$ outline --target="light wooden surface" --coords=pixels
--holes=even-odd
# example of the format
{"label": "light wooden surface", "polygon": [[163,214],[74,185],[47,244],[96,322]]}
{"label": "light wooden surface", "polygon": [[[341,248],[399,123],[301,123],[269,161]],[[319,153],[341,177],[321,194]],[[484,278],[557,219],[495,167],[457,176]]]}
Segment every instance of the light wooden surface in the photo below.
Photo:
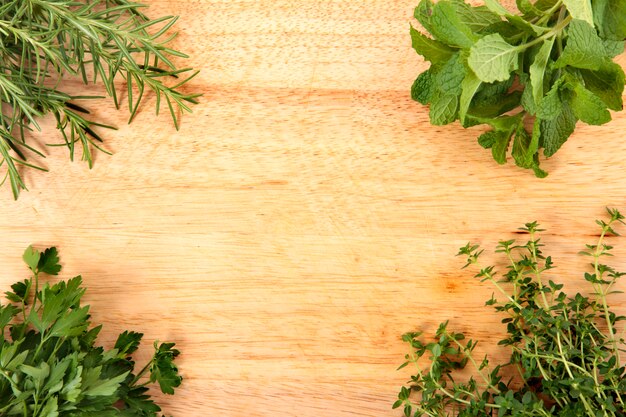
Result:
{"label": "light wooden surface", "polygon": [[[54,149],[46,161],[50,174],[27,173],[30,190],[14,203],[6,186],[1,191],[2,289],[26,274],[19,257],[26,245],[59,246],[65,267],[64,278],[83,273],[94,318],[106,326],[101,342],[110,346],[116,333],[128,328],[146,332],[146,340],[175,340],[183,352],[179,362],[185,381],[175,397],[164,398],[165,411],[180,417],[292,416],[305,417],[400,416],[389,408],[409,372],[395,370],[407,351],[399,335],[417,329],[432,331],[442,319],[488,344],[496,340],[499,318],[482,306],[492,289],[481,286],[453,255],[468,239],[492,246],[527,221],[538,220],[549,230],[544,235],[561,273],[575,290],[584,261],[575,254],[596,236],[594,221],[608,204],[626,210],[626,117],[618,114],[610,125],[592,128],[584,125],[556,156],[543,164],[551,175],[543,181],[512,166],[497,166],[475,140],[481,129],[462,130],[458,125],[436,128],[427,125],[427,109],[409,99],[409,87],[424,64],[411,50],[408,27],[416,0],[248,0],[153,0],[150,15],[180,14],[178,46],[191,55],[188,64],[203,70],[191,88],[205,94],[192,115],[185,115],[178,134],[165,118],[155,119],[149,102],[132,126],[125,125],[126,115],[104,104],[100,115],[121,128],[116,134],[107,133],[107,145],[114,156],[99,155],[93,171],[79,162],[69,163],[63,150]],[[626,255],[626,241],[617,241],[619,254]]]}

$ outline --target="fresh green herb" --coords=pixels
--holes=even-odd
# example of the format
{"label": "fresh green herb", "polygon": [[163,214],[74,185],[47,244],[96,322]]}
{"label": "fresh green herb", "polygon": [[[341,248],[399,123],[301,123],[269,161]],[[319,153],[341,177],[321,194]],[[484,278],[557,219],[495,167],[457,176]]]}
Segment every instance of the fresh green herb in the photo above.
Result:
{"label": "fresh green herb", "polygon": [[[587,246],[583,254],[591,259],[590,271],[583,274],[592,289],[590,297],[577,293],[571,296],[562,291],[563,286],[548,277],[554,267],[551,257],[543,255],[541,241],[536,235],[540,230],[536,222],[527,224],[521,230],[529,235],[529,240],[521,245],[512,240],[500,241],[495,252],[501,253],[509,265],[507,272],[499,276],[493,266],[482,267],[476,277],[493,285],[501,296],[491,298],[486,304],[505,316],[502,320],[508,335],[498,343],[512,351],[508,363],[493,366],[487,357],[477,358],[474,352],[478,342],[466,339],[465,335],[450,330],[447,322],[440,324],[433,341],[422,340],[420,333],[407,333],[402,338],[413,347],[401,368],[413,363],[417,369],[408,386],[402,388],[393,408],[403,407],[405,416],[499,416],[624,417],[626,413],[626,371],[623,360],[626,344],[617,325],[626,318],[615,313],[609,308],[608,297],[616,293],[615,284],[623,274],[601,261],[611,255],[612,246],[605,242],[605,236],[616,235],[614,228],[617,223],[623,223],[624,217],[616,210],[608,209],[609,221],[597,220],[601,230],[597,243]],[[458,253],[468,259],[465,266],[477,265],[482,252],[477,245],[468,244]],[[471,367],[471,377],[464,371],[465,379],[456,377],[457,372]]]}
{"label": "fresh green herb", "polygon": [[548,174],[539,167],[539,155],[541,148],[546,157],[552,156],[572,134],[579,120],[591,125],[601,125],[611,120],[610,110],[621,111],[625,78],[624,71],[612,59],[623,52],[626,35],[626,0],[517,0],[518,13],[511,13],[496,0],[485,0],[485,6],[472,7],[461,0],[422,0],[413,14],[432,38],[410,27],[413,48],[431,64],[429,69],[419,75],[412,87],[412,99],[430,106],[430,120],[433,125],[446,125],[458,119],[464,128],[484,124],[491,128],[477,139],[480,145],[491,149],[493,157],[500,164],[506,163],[509,147],[514,161],[520,167],[533,170],[539,178]]}
{"label": "fresh green herb", "polygon": [[57,275],[61,269],[57,250],[53,247],[41,252],[29,247],[22,257],[33,275],[29,278],[12,285],[12,291],[5,292],[9,303],[0,306],[0,416],[47,417],[112,416],[156,416],[160,409],[147,392],[151,384],[157,383],[163,393],[172,394],[182,380],[173,361],[179,354],[172,343],[155,343],[155,356],[139,371],[135,373],[135,363],[131,356],[138,348],[143,334],[127,331],[119,335],[113,349],[107,350],[94,344],[102,326],[90,327],[88,306],[81,306],[80,301],[85,291],[80,276],[52,285],[46,284],[40,289],[39,280],[40,274]]}
{"label": "fresh green herb", "polygon": [[[20,174],[19,165],[44,170],[41,166],[26,161],[29,153],[44,157],[43,153],[32,145],[29,134],[33,129],[42,130],[37,120],[46,115],[53,115],[63,140],[58,146],[67,146],[72,160],[77,146],[82,150],[82,157],[91,167],[93,162],[92,149],[103,150],[100,144],[103,140],[95,128],[114,128],[89,118],[89,111],[83,101],[101,97],[70,95],[61,82],[69,77],[86,84],[101,82],[117,108],[122,104],[114,82],[121,78],[125,80],[130,122],[135,117],[147,90],[152,90],[156,95],[156,109],[157,115],[163,98],[178,130],[177,111],[191,111],[187,103],[195,103],[199,94],[184,93],[183,86],[198,73],[189,68],[178,69],[172,61],[172,57],[187,57],[166,45],[176,36],[167,34],[178,18],[169,15],[151,20],[141,11],[146,6],[129,0],[20,0],[1,2],[0,7],[0,99],[2,106],[0,137],[0,165],[4,168],[15,198],[26,186]],[[173,83],[166,83],[165,78],[172,78]]]}

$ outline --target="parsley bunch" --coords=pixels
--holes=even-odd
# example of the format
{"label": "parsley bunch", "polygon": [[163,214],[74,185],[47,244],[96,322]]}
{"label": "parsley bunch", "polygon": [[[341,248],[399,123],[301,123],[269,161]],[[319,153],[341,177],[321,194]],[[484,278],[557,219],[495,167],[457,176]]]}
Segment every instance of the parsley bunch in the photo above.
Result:
{"label": "parsley bunch", "polygon": [[601,125],[611,120],[610,110],[620,111],[623,106],[624,70],[611,59],[623,52],[626,35],[626,0],[517,0],[518,13],[511,13],[496,0],[485,0],[485,6],[472,7],[460,0],[441,0],[435,4],[430,0],[422,0],[413,14],[432,38],[411,27],[412,47],[432,65],[418,76],[412,87],[412,99],[430,106],[430,120],[433,125],[445,125],[458,120],[465,127],[484,124],[491,128],[477,139],[480,145],[491,149],[493,157],[500,164],[506,163],[509,148],[517,166],[533,170],[539,178],[548,175],[539,166],[539,151],[548,157],[556,153],[574,131],[578,120],[591,125]]}
{"label": "parsley bunch", "polygon": [[[67,146],[72,160],[78,147],[82,153],[82,159],[92,166],[92,150],[101,148],[102,139],[96,128],[114,128],[90,118],[87,101],[101,97],[73,95],[65,91],[62,81],[69,77],[88,85],[100,81],[117,108],[121,103],[120,95],[125,93],[130,113],[129,123],[137,113],[146,91],[150,90],[156,94],[156,114],[164,101],[178,129],[177,111],[190,111],[189,103],[195,103],[199,94],[184,93],[183,88],[197,73],[190,68],[177,68],[170,58],[187,56],[167,45],[176,36],[167,34],[178,18],[167,16],[151,19],[142,12],[145,5],[129,0],[13,0],[0,2],[0,102],[2,109],[0,120],[0,164],[6,172],[4,179],[8,178],[15,198],[26,187],[20,172],[20,166],[46,170],[40,166],[27,161],[27,155],[45,156],[32,144],[31,129],[41,130],[38,120],[43,116],[50,115],[56,120],[56,128],[61,132],[62,142],[56,146]],[[124,91],[118,92],[114,84],[121,79],[126,83]]]}
{"label": "parsley bunch", "polygon": [[42,253],[30,247],[24,252],[24,259],[33,276],[11,286],[12,290],[6,293],[9,303],[0,306],[0,416],[49,417],[126,416],[130,417],[155,416],[160,410],[147,393],[151,383],[157,383],[163,393],[172,394],[182,380],[173,361],[179,354],[172,343],[154,343],[155,353],[151,360],[137,373],[131,356],[137,349],[143,335],[139,333],[126,331],[119,335],[113,349],[107,350],[94,344],[102,326],[90,327],[88,306],[81,306],[80,301],[85,291],[80,276],[52,285],[39,286],[40,274],[57,275],[61,268],[56,248],[49,248]]}
{"label": "parsley bunch", "polygon": [[[626,343],[616,324],[626,318],[615,314],[609,307],[607,296],[616,293],[615,284],[623,274],[600,260],[610,255],[611,246],[605,243],[605,235],[616,234],[613,228],[616,223],[623,223],[624,217],[616,210],[608,210],[609,221],[596,221],[601,229],[598,243],[587,246],[583,254],[591,259],[590,271],[583,273],[592,290],[591,295],[569,295],[562,291],[563,286],[545,276],[554,268],[552,259],[543,255],[541,240],[535,236],[540,230],[536,222],[526,224],[522,230],[529,235],[529,240],[521,245],[512,240],[500,242],[496,251],[504,256],[509,265],[507,272],[499,276],[492,266],[482,267],[476,277],[493,285],[501,295],[498,299],[492,297],[486,304],[505,316],[501,321],[506,325],[507,335],[499,344],[510,349],[512,355],[506,364],[493,366],[487,357],[477,359],[473,352],[478,342],[466,339],[464,334],[449,330],[447,321],[440,325],[432,342],[421,338],[420,333],[407,333],[402,338],[413,347],[402,367],[412,364],[416,366],[416,374],[411,377],[410,385],[402,388],[394,407],[404,407],[405,416],[459,416],[582,417],[626,417],[626,369],[622,361]],[[477,265],[482,252],[477,245],[468,244],[458,252],[467,258],[467,265]],[[462,381],[454,375],[467,367],[471,368],[472,376]],[[425,359],[428,366],[422,366]]]}

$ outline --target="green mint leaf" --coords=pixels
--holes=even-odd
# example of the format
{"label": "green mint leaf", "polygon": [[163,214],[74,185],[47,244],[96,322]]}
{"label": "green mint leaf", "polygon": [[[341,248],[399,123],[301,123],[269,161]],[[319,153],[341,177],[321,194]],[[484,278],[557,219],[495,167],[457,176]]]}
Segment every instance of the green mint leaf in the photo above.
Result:
{"label": "green mint leaf", "polygon": [[504,81],[492,83],[483,83],[476,94],[475,99],[480,102],[491,102],[499,100],[508,93],[512,86],[514,81],[514,77],[513,76],[508,79]]}
{"label": "green mint leaf", "polygon": [[506,16],[511,15],[509,11],[497,0],[485,0],[485,5],[488,9],[497,14],[501,16]]}
{"label": "green mint leaf", "polygon": [[430,104],[433,94],[436,89],[435,86],[435,77],[433,74],[432,68],[428,69],[420,74],[413,84],[411,90],[411,95],[412,99],[424,105]]}
{"label": "green mint leaf", "polygon": [[465,119],[467,113],[470,107],[472,99],[478,90],[482,83],[478,78],[472,71],[468,71],[463,80],[461,86],[461,90],[459,116],[461,123],[463,123]]}
{"label": "green mint leaf", "polygon": [[436,39],[453,46],[468,49],[472,46],[476,38],[476,36],[468,25],[462,21],[453,2],[448,0],[441,0],[434,5],[430,21],[432,28],[432,33]]}
{"label": "green mint leaf", "polygon": [[576,118],[590,125],[601,125],[611,121],[611,116],[606,105],[600,98],[587,89],[580,83],[576,83],[573,89],[574,94],[571,99],[571,107]]}
{"label": "green mint leaf", "polygon": [[562,54],[556,62],[556,67],[571,66],[577,68],[596,70],[602,66],[609,58],[609,55],[602,40],[598,35],[594,27],[584,21],[575,19],[569,24],[567,42],[566,46]]}
{"label": "green mint leaf", "polygon": [[566,7],[571,16],[575,19],[581,20],[586,22],[593,27],[594,23],[591,0],[563,0],[563,3]]}
{"label": "green mint leaf", "polygon": [[515,43],[515,39],[516,40],[524,36],[529,36],[532,32],[532,28],[528,34],[529,27],[520,28],[518,25],[513,24],[509,21],[502,21],[492,25],[484,31],[482,32],[483,36],[490,34],[498,34],[504,39],[508,42]]}
{"label": "green mint leaf", "polygon": [[493,131],[493,135],[492,138],[493,142],[491,147],[492,151],[492,155],[495,161],[499,164],[506,164],[506,157],[512,134],[510,131]]}
{"label": "green mint leaf", "polygon": [[520,127],[522,120],[519,115],[515,116],[506,116],[490,119],[478,119],[479,122],[488,124],[494,129],[480,136],[478,141],[481,146],[487,148],[491,148],[493,157],[496,162],[500,164],[506,164],[506,156],[513,133]]}
{"label": "green mint leaf", "polygon": [[585,83],[585,87],[603,100],[609,109],[616,111],[622,110],[623,106],[623,95],[625,79],[625,74],[621,67],[612,61],[603,65],[597,71],[585,70],[580,71]]}
{"label": "green mint leaf", "polygon": [[23,255],[23,259],[26,264],[33,273],[37,272],[37,269],[41,255],[39,251],[35,249],[30,245],[25,251]]}
{"label": "green mint leaf", "polygon": [[458,109],[458,95],[437,92],[433,98],[430,107],[430,121],[432,125],[440,126],[450,124],[456,120]]}
{"label": "green mint leaf", "polygon": [[[485,0],[485,4],[488,9],[499,16],[504,16],[507,20],[509,25],[528,33],[533,33],[537,35],[541,35],[549,30],[547,28],[533,24],[525,20],[521,17],[513,14],[506,9],[498,0]],[[506,28],[503,24],[501,27]],[[501,24],[505,22],[497,22]]]}
{"label": "green mint leaf", "polygon": [[484,6],[472,7],[462,1],[456,0],[451,2],[456,9],[457,14],[463,24],[470,28],[473,33],[480,33],[487,29],[494,24],[501,22],[501,17]]}
{"label": "green mint leaf", "polygon": [[478,141],[479,145],[486,149],[491,149],[494,144],[497,140],[497,136],[498,134],[495,130],[491,130],[484,133],[479,136]]}
{"label": "green mint leaf", "polygon": [[532,87],[533,98],[535,103],[538,104],[544,95],[544,76],[546,68],[554,43],[554,37],[544,40],[543,44],[535,56],[532,64],[529,69],[530,79],[530,83]]}
{"label": "green mint leaf", "polygon": [[522,115],[521,113],[514,116],[502,116],[495,118],[484,118],[476,117],[472,115],[468,115],[468,118],[472,118],[476,122],[480,124],[486,124],[490,126],[497,131],[506,131],[512,134],[522,121]]}
{"label": "green mint leaf", "polygon": [[565,79],[561,78],[554,84],[550,90],[541,100],[537,109],[536,114],[538,118],[546,120],[553,120],[558,117],[562,110],[562,104],[560,94],[560,89]]}
{"label": "green mint leaf", "polygon": [[605,38],[617,41],[623,41],[626,37],[626,0],[596,0],[592,2],[593,4],[594,21],[599,30],[600,34]]}
{"label": "green mint leaf", "polygon": [[415,51],[429,61],[435,64],[439,63],[443,63],[449,60],[455,52],[455,51],[444,44],[438,41],[429,38],[425,36],[411,26],[410,29],[410,33],[412,41],[412,46]]}
{"label": "green mint leaf", "polygon": [[625,49],[625,44],[624,40],[618,40],[602,39],[605,49],[609,57],[613,58],[624,53]]}
{"label": "green mint leaf", "polygon": [[560,111],[557,117],[552,120],[541,120],[540,124],[541,138],[541,143],[544,150],[544,155],[548,157],[552,156],[564,144],[574,131],[576,123],[576,119],[568,103],[563,103]]}
{"label": "green mint leaf", "polygon": [[512,156],[517,166],[528,169],[532,168],[535,164],[535,156],[537,153],[539,148],[540,132],[540,122],[536,119],[534,126],[532,135],[529,135],[521,123],[517,130],[516,129],[515,137],[512,148]]}
{"label": "green mint leaf", "polygon": [[515,91],[509,92],[513,83],[513,76],[509,80],[501,82],[491,83],[482,83],[472,100],[468,114],[481,118],[489,119],[497,117],[519,106],[521,94],[519,91]]}
{"label": "green mint leaf", "polygon": [[518,16],[512,15],[506,16],[506,18],[510,24],[525,33],[531,35],[542,35],[549,31],[550,29],[546,27],[536,25],[529,22]]}
{"label": "green mint leaf", "polygon": [[[478,139],[478,143],[485,148],[491,148],[492,156],[497,163],[501,164],[505,164],[507,160],[507,154],[512,137],[517,128],[520,126],[522,119],[518,116],[503,116],[493,119],[479,119],[478,122],[489,124],[493,129],[481,135]],[[468,115],[468,119],[474,119],[474,117]]]}
{"label": "green mint leaf", "polygon": [[530,80],[528,76],[520,77],[520,84],[524,86],[524,89],[522,93],[521,103],[522,107],[526,112],[527,114],[531,115],[535,115],[537,111],[537,106],[533,97],[532,89],[530,85]]}
{"label": "green mint leaf", "polygon": [[37,267],[39,271],[51,275],[58,275],[61,269],[61,265],[59,263],[59,259],[57,249],[54,247],[52,247],[47,249],[42,253],[38,263]]}
{"label": "green mint leaf", "polygon": [[414,17],[428,32],[432,33],[431,17],[434,5],[431,0],[421,0],[419,4],[414,11]]}
{"label": "green mint leaf", "polygon": [[537,178],[544,178],[548,176],[548,173],[539,167],[538,158],[539,157],[535,156],[535,163],[532,167],[534,173]]}
{"label": "green mint leaf", "polygon": [[510,78],[510,72],[517,69],[519,52],[518,48],[508,43],[498,34],[491,34],[482,38],[471,48],[468,61],[470,67],[481,81],[489,83],[497,81],[504,81]]}
{"label": "green mint leaf", "polygon": [[436,89],[432,96],[430,108],[430,120],[433,125],[445,125],[451,123],[456,120],[459,106],[459,97],[462,91],[462,83],[465,77],[467,71],[462,61],[460,54],[456,53],[441,69],[436,75],[434,85]]}
{"label": "green mint leaf", "polygon": [[534,5],[530,0],[516,0],[516,5],[519,10],[524,14],[526,15],[530,15],[534,17],[540,14],[540,12]]}
{"label": "green mint leaf", "polygon": [[494,118],[506,113],[517,108],[520,104],[522,93],[518,91],[514,91],[509,94],[500,95],[498,100],[478,100],[476,95],[472,101],[471,106],[467,114],[481,118]]}
{"label": "green mint leaf", "polygon": [[450,60],[449,59],[437,74],[435,81],[435,87],[440,91],[449,94],[460,96],[462,89],[462,83],[466,75],[467,71],[460,54],[456,53]]}

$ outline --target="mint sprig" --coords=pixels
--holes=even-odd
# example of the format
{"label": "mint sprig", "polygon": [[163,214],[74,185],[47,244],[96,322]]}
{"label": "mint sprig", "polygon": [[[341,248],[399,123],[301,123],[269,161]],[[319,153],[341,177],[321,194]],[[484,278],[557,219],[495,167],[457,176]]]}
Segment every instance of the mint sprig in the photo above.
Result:
{"label": "mint sprig", "polygon": [[473,7],[460,0],[422,0],[415,10],[414,16],[430,36],[410,27],[413,48],[432,65],[417,77],[412,87],[412,99],[430,107],[430,122],[434,125],[446,125],[458,120],[465,128],[485,124],[489,129],[478,137],[478,143],[485,148],[491,149],[494,160],[500,164],[506,163],[509,152],[517,166],[533,170],[539,178],[548,174],[540,168],[539,156],[542,150],[545,157],[553,156],[573,133],[578,121],[593,125],[602,125],[612,120],[609,110],[622,111],[625,76],[623,69],[612,59],[623,52],[626,35],[626,0],[517,0],[517,13],[510,12],[496,0],[486,0],[484,6]]}

